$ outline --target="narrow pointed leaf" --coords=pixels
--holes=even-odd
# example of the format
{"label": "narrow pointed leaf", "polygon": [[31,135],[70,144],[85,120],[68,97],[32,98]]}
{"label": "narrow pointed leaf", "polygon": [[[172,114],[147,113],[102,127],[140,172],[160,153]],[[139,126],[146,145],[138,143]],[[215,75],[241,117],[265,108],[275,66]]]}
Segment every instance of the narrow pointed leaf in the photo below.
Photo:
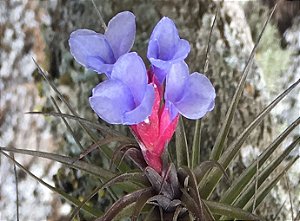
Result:
{"label": "narrow pointed leaf", "polygon": [[[259,175],[257,182],[257,187],[260,187],[262,184],[278,166],[300,142],[300,137],[297,138],[299,139],[297,139],[284,150],[283,153],[278,156],[265,168],[263,170]],[[254,194],[255,190],[255,180],[253,180],[253,182],[242,193],[238,198],[234,205],[241,208],[248,202]]]}
{"label": "narrow pointed leaf", "polygon": [[[85,150],[84,149],[79,140],[76,136],[75,133],[74,133],[66,119],[63,117],[60,118],[62,119],[64,123],[67,128],[67,129],[72,136],[74,140],[78,146],[81,150]],[[61,114],[61,111],[56,102],[54,98],[51,95],[51,99],[53,104],[56,109],[57,112]]]}
{"label": "narrow pointed leaf", "polygon": [[110,186],[111,186],[116,183],[120,182],[124,182],[130,179],[144,179],[144,177],[142,173],[140,172],[132,172],[134,173],[129,173],[121,174],[116,176],[99,186],[86,197],[76,208],[72,213],[70,216],[70,220],[73,220],[74,218],[86,203],[87,202],[96,194],[101,190]]}
{"label": "narrow pointed leaf", "polygon": [[[293,89],[300,83],[300,79],[298,79],[298,80],[282,93],[262,111],[247,127],[230,145],[227,149],[222,155],[218,162],[222,165],[224,169],[227,169],[228,165],[233,161],[235,157],[238,153],[241,147],[250,134],[263,120],[266,116],[284,97]],[[222,172],[216,169],[213,169],[210,173],[207,178],[200,186],[201,193],[204,193],[203,197],[206,198],[210,196],[215,187],[218,183],[222,176]]]}
{"label": "narrow pointed leaf", "polygon": [[186,135],[183,120],[181,116],[180,115],[178,126],[177,126],[175,134],[176,134],[176,153],[177,167],[184,165],[190,166],[189,157],[188,147]]}
{"label": "narrow pointed leaf", "polygon": [[[34,62],[38,69],[38,71],[43,77],[55,92],[59,98],[68,108],[74,116],[78,116],[78,115],[74,109],[72,107],[67,101],[64,97],[58,90],[52,81],[51,82],[47,76],[47,72],[44,72],[41,67],[37,64],[37,62],[33,59]],[[94,137],[88,128],[83,124],[79,121],[79,125],[83,128],[92,139],[94,139]]]}
{"label": "narrow pointed leaf", "polygon": [[196,177],[198,183],[202,180],[208,171],[214,167],[220,168],[218,169],[223,172],[223,174],[228,182],[229,180],[229,178],[225,170],[222,166],[222,165],[217,162],[209,160],[208,161],[204,161],[198,166],[194,169],[194,173]]}
{"label": "narrow pointed leaf", "polygon": [[73,115],[61,113],[51,112],[26,112],[27,114],[31,114],[46,115],[58,117],[62,117],[74,120],[81,123],[91,127],[95,129],[99,130],[104,133],[109,135],[116,136],[120,136],[127,140],[129,141],[127,142],[135,142],[135,140],[131,138],[125,136],[121,133],[120,132],[113,129],[104,125],[99,124],[81,117]]}
{"label": "narrow pointed leaf", "polygon": [[190,188],[194,189],[195,193],[194,201],[195,199],[197,203],[201,208],[202,206],[201,198],[200,196],[197,185],[197,180],[195,175],[192,170],[187,167],[182,167],[184,168],[180,168],[179,170],[183,170],[182,169],[187,173],[190,178],[189,181],[190,181],[189,184]]}
{"label": "narrow pointed leaf", "polygon": [[[192,156],[191,163],[192,169],[199,164],[200,160],[200,156],[201,152],[200,153],[201,147],[200,148],[201,138],[201,119],[197,119],[199,120],[196,120],[195,127],[194,135],[192,149]],[[203,68],[203,74],[205,74],[206,73],[208,68],[209,54],[210,50],[212,33],[218,16],[219,11],[219,7],[218,7],[211,27],[209,35],[208,40],[205,57]]]}
{"label": "narrow pointed leaf", "polygon": [[175,211],[173,215],[172,221],[177,221],[178,219],[178,217],[180,213],[182,208],[180,207],[182,206],[178,206]]}
{"label": "narrow pointed leaf", "polygon": [[[0,152],[15,163],[15,165],[16,165],[27,174],[46,187],[52,191],[56,192],[57,193],[66,200],[72,204],[76,206],[80,204],[80,201],[61,190],[52,186],[36,176],[23,166],[19,163],[13,158],[7,154],[2,150],[0,150]],[[84,204],[83,209],[91,215],[95,217],[97,217],[101,215],[102,214],[101,211],[95,209],[85,205]]]}
{"label": "narrow pointed leaf", "polygon": [[[298,156],[294,158],[294,159],[290,161],[283,171],[275,177],[270,181],[258,189],[258,193],[256,197],[256,200],[255,207],[256,209],[265,198],[269,193],[275,186],[283,176],[290,168],[299,158],[299,156]],[[251,200],[247,201],[249,202],[242,208],[248,211],[251,211],[253,206],[253,199]]]}
{"label": "narrow pointed leaf", "polygon": [[109,221],[113,220],[114,217],[124,209],[124,208],[133,203],[137,201],[136,200],[144,194],[151,192],[152,192],[152,188],[146,188],[144,189],[138,190],[134,192],[128,194],[122,197],[113,204],[103,216],[96,219],[95,221]]}
{"label": "narrow pointed leaf", "polygon": [[111,172],[102,168],[82,161],[78,161],[74,162],[74,158],[69,157],[60,155],[58,154],[44,152],[40,151],[36,151],[23,149],[10,148],[0,147],[0,150],[5,151],[23,154],[29,155],[33,156],[47,159],[56,161],[61,163],[69,167],[82,170],[92,175],[99,177],[99,178],[108,179],[112,178],[115,174]]}
{"label": "narrow pointed leaf", "polygon": [[141,214],[142,210],[147,203],[150,197],[154,195],[153,194],[152,192],[147,192],[143,194],[138,198],[135,204],[133,214],[132,212],[131,220],[133,221],[137,221],[140,214]]}
{"label": "narrow pointed leaf", "polygon": [[248,75],[249,71],[251,65],[257,48],[263,34],[267,25],[269,22],[276,8],[277,4],[276,4],[265,22],[261,32],[253,48],[246,64],[243,71],[242,76],[239,83],[228,110],[223,124],[219,133],[216,139],[216,141],[213,147],[210,158],[212,160],[218,160],[223,151],[224,147],[224,142],[229,132],[230,127],[234,116],[234,114],[237,108],[237,105],[241,97],[244,87],[246,79]]}
{"label": "narrow pointed leaf", "polygon": [[195,128],[193,142],[192,148],[192,152],[191,167],[192,169],[196,167],[199,164],[200,160],[200,152],[201,146],[200,148],[201,138],[201,119],[199,119],[196,121]]}
{"label": "narrow pointed leaf", "polygon": [[[244,189],[256,173],[257,168],[256,161],[254,161],[250,166],[246,168],[243,172],[238,178],[230,187],[221,197],[220,202],[228,204],[231,204],[238,196]],[[260,168],[263,164],[284,140],[300,123],[300,117],[297,119],[283,132],[268,146],[258,158],[257,161],[258,161],[258,165]]]}
{"label": "narrow pointed leaf", "polygon": [[196,202],[193,197],[192,198],[186,190],[187,189],[182,188],[181,190],[183,195],[182,196],[181,200],[184,207],[185,206],[197,219],[202,220],[206,220],[202,218],[204,216],[203,212],[199,206]]}
{"label": "narrow pointed leaf", "polygon": [[204,203],[209,207],[210,211],[214,214],[223,215],[227,217],[228,218],[227,220],[235,219],[242,220],[262,220],[261,217],[254,215],[249,212],[236,207],[231,206],[227,204],[220,203],[211,201],[203,200]]}

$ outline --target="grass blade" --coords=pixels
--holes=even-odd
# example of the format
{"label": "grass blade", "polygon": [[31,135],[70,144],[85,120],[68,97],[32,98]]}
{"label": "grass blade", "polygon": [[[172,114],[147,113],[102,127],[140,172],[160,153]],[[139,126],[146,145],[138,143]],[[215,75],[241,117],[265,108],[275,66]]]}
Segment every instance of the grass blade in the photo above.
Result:
{"label": "grass blade", "polygon": [[232,101],[226,114],[225,120],[217,137],[211,153],[210,159],[213,160],[217,161],[222,153],[224,148],[224,142],[226,138],[228,135],[229,131],[234,115],[235,112],[237,108],[237,105],[241,97],[244,87],[247,76],[249,72],[250,66],[254,57],[257,48],[263,34],[267,25],[269,22],[276,8],[277,4],[276,4],[265,22],[257,41],[254,46],[242,73],[242,76],[238,85],[235,93],[233,97]]}
{"label": "grass blade", "polygon": [[203,201],[208,207],[213,214],[222,215],[223,215],[229,218],[226,220],[230,220],[235,218],[241,220],[262,220],[261,217],[259,217],[251,213],[246,211],[239,208],[234,207],[227,204],[220,203],[211,201],[203,200]]}
{"label": "grass blade", "polygon": [[69,167],[82,170],[88,173],[97,177],[105,179],[109,179],[113,177],[115,174],[109,171],[97,166],[92,165],[88,163],[81,161],[74,162],[74,158],[69,157],[60,155],[58,154],[44,152],[22,149],[10,148],[0,147],[0,150],[10,152],[24,154],[33,156],[47,159],[56,161],[61,163]]}
{"label": "grass blade", "polygon": [[[256,166],[256,162],[253,162],[248,168],[243,171],[243,172],[238,178],[230,187],[221,197],[220,202],[227,204],[231,204],[238,196],[244,189],[246,186],[248,184],[255,174],[257,169]],[[262,165],[276,149],[284,140],[300,123],[300,117],[297,119],[269,145],[258,158],[257,160],[258,162],[258,166],[261,167]]]}
{"label": "grass blade", "polygon": [[[50,185],[41,179],[36,176],[19,163],[13,158],[0,149],[0,152],[8,158],[13,161],[15,165],[16,165],[27,174],[34,178],[37,181],[49,189],[57,193],[62,197],[72,204],[76,206],[80,204],[80,201],[64,192]],[[91,215],[95,217],[97,217],[101,215],[102,214],[100,211],[85,205],[84,204],[83,209]]]}
{"label": "grass blade", "polygon": [[[298,137],[295,141],[286,148],[282,154],[281,154],[262,171],[258,178],[257,182],[257,186],[260,187],[263,183],[278,166],[289,154],[300,142],[300,137]],[[255,190],[255,179],[238,198],[234,205],[235,206],[242,208],[245,204],[246,205],[254,194]]]}
{"label": "grass blade", "polygon": [[[299,158],[299,156],[297,156],[290,162],[288,164],[283,171],[266,184],[263,186],[259,188],[256,201],[256,209],[260,204],[265,198],[268,194],[278,182],[290,168]],[[253,204],[253,200],[249,201],[248,202],[244,207],[244,209],[248,211],[252,210]]]}
{"label": "grass blade", "polygon": [[[227,168],[230,163],[235,157],[239,151],[241,147],[250,134],[262,121],[266,116],[284,97],[300,83],[300,79],[298,79],[298,80],[282,93],[265,108],[247,127],[230,145],[227,149],[222,155],[218,162],[222,165],[224,169],[228,169]],[[201,193],[204,193],[204,198],[205,198],[209,197],[220,179],[221,179],[222,175],[222,174],[219,170],[213,169],[206,179],[202,184],[201,182]]]}
{"label": "grass blade", "polygon": [[180,115],[179,120],[179,122],[175,132],[176,138],[175,143],[176,141],[176,152],[177,166],[178,168],[184,165],[186,165],[189,167],[190,167],[189,154],[187,140],[185,131],[184,124],[182,117]]}

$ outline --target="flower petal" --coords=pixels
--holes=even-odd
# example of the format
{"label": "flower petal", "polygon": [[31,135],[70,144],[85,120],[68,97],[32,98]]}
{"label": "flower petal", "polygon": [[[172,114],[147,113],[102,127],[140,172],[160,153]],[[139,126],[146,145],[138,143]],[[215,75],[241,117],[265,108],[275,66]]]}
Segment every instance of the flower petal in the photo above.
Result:
{"label": "flower petal", "polygon": [[91,30],[85,29],[80,29],[71,33],[69,41],[70,50],[72,55],[73,55],[77,62],[89,69],[93,70],[99,73],[104,73],[108,74],[111,72],[113,65],[112,65],[115,61],[113,53],[104,35],[95,32]]}
{"label": "flower petal", "polygon": [[156,78],[155,79],[159,82],[155,82],[158,83],[159,86],[162,85],[166,77],[167,73],[168,72],[164,69],[161,69],[156,66],[152,66],[151,69],[152,67],[152,72],[153,72]]}
{"label": "flower petal", "polygon": [[214,101],[216,96],[214,88],[208,78],[201,74],[197,73],[193,73],[187,78],[184,89],[182,98],[178,101],[173,103],[176,108],[181,114],[187,118],[192,119],[198,119],[204,116],[207,112],[212,110],[214,107]]}
{"label": "flower petal", "polygon": [[123,12],[119,13],[115,16],[109,21],[107,29],[105,33],[105,35],[113,51],[116,60],[122,55],[128,52],[129,52],[133,45],[135,37],[136,31],[135,15],[128,11]]}
{"label": "flower petal", "polygon": [[[173,21],[167,17],[163,17],[158,23],[155,27],[151,35],[150,40],[157,40],[158,42],[158,52],[154,53],[156,52],[152,50],[151,49],[148,55],[148,58],[152,57],[153,58],[164,60],[168,60],[172,59],[175,52],[177,43],[180,39],[175,25]],[[149,47],[147,48],[152,48],[151,41],[149,43]]]}
{"label": "flower petal", "polygon": [[124,118],[123,124],[128,125],[138,124],[139,123],[145,120],[146,118],[150,116],[152,109],[152,108],[154,101],[155,96],[154,93],[154,89],[152,85],[147,85],[146,92],[144,97],[142,101],[139,106],[137,106],[134,110],[125,113]]}
{"label": "flower petal", "polygon": [[176,51],[173,57],[173,63],[178,62],[176,61],[184,60],[188,55],[190,51],[190,45],[188,41],[183,39],[180,39],[180,40],[177,45]]}
{"label": "flower petal", "polygon": [[97,114],[101,118],[111,124],[123,124],[124,113],[130,111],[135,107],[132,95],[129,88],[124,84],[120,81],[116,80],[106,80],[96,86],[93,90],[93,95],[89,98],[90,104],[92,108]]}
{"label": "flower petal", "polygon": [[189,76],[189,70],[187,64],[183,61],[179,62],[172,65],[167,75],[166,80],[165,100],[169,101],[173,103],[177,102],[178,101],[182,98],[185,87],[185,85],[186,81]]}
{"label": "flower petal", "polygon": [[133,96],[136,105],[140,105],[144,97],[145,92],[148,81],[148,78],[146,69],[142,59],[135,52],[131,52],[124,55],[119,58],[115,64],[111,75],[112,79],[117,79],[123,82],[130,90]]}

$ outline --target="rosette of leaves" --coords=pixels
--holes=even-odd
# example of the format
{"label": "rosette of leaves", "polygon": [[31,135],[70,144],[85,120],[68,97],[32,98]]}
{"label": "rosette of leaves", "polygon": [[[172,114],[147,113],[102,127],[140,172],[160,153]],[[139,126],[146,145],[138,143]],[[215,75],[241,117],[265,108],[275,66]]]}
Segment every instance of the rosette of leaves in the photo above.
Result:
{"label": "rosette of leaves", "polygon": [[[145,155],[141,150],[138,142],[130,137],[125,136],[118,131],[109,127],[91,120],[81,118],[60,93],[52,82],[48,80],[47,75],[38,65],[39,73],[45,78],[61,100],[68,108],[72,114],[64,114],[59,111],[47,113],[36,112],[31,114],[45,114],[61,118],[72,132],[67,120],[75,120],[87,134],[94,135],[101,131],[102,139],[95,141],[93,145],[85,149],[78,158],[73,158],[56,154],[30,150],[1,147],[1,153],[13,161],[16,165],[42,184],[60,195],[76,207],[70,216],[70,220],[75,219],[80,209],[97,220],[118,220],[129,217],[133,220],[235,220],[260,220],[265,218],[256,215],[255,210],[288,169],[298,160],[299,156],[292,158],[287,162],[282,170],[278,169],[290,152],[299,145],[300,137],[296,138],[282,153],[274,158],[269,157],[300,123],[300,116],[280,134],[259,156],[252,164],[241,173],[239,177],[231,182],[219,199],[213,200],[211,196],[222,177],[227,177],[225,170],[235,158],[242,145],[250,134],[285,96],[300,83],[300,78],[282,93],[272,102],[249,124],[231,144],[227,145],[225,141],[228,134],[235,111],[243,90],[249,67],[262,34],[271,16],[270,15],[264,26],[259,38],[250,55],[232,101],[214,145],[210,157],[207,161],[199,162],[201,122],[197,119],[195,129],[193,145],[189,147],[186,141],[184,125],[180,117],[176,133],[176,150],[169,161],[167,153],[163,154],[161,167],[151,166],[151,162],[145,160]],[[100,184],[84,200],[80,200],[55,187],[50,185],[34,175],[5,152],[10,152],[30,155],[57,161],[71,168],[82,171],[94,177]],[[87,202],[102,189],[107,189],[113,202],[106,211],[102,211],[95,206],[90,206]],[[111,160],[112,169],[106,169],[98,166],[88,157],[88,153],[96,149],[99,148],[106,157]],[[120,143],[113,151],[104,144],[115,142]],[[271,162],[266,165],[267,161]]]}

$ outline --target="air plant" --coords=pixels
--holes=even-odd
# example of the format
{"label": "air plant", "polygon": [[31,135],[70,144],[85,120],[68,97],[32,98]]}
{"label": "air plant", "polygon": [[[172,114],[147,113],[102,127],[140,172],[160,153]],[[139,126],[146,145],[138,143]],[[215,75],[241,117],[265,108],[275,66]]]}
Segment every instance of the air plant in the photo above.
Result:
{"label": "air plant", "polygon": [[[92,138],[93,145],[85,149],[77,159],[52,153],[1,147],[0,151],[20,168],[50,189],[56,192],[76,207],[69,218],[73,219],[80,210],[87,212],[97,220],[117,220],[128,217],[135,220],[214,220],[242,219],[247,220],[262,220],[254,212],[270,191],[299,157],[292,158],[281,171],[274,172],[290,152],[299,144],[300,138],[295,139],[284,151],[266,166],[265,163],[293,129],[300,124],[300,116],[268,146],[254,162],[235,179],[217,202],[210,199],[222,177],[227,178],[226,169],[234,159],[245,141],[250,134],[285,96],[300,83],[300,79],[283,92],[260,113],[229,146],[225,143],[247,76],[250,64],[265,28],[275,10],[275,6],[267,20],[245,66],[243,73],[211,153],[210,159],[200,162],[197,155],[200,151],[199,139],[201,126],[198,119],[214,109],[216,97],[213,85],[204,74],[196,73],[189,74],[188,66],[184,60],[190,51],[189,42],[180,38],[174,22],[166,17],[162,18],[154,29],[150,38],[147,55],[151,65],[148,70],[140,56],[134,52],[130,52],[135,36],[135,16],[130,12],[121,12],[111,20],[105,33],[101,34],[85,29],[74,31],[71,35],[69,42],[72,55],[82,65],[101,74],[105,73],[106,79],[95,87],[89,100],[91,107],[100,118],[110,124],[119,124],[128,125],[135,139],[128,137],[113,128],[80,117],[48,78],[46,73],[37,65],[39,72],[56,92],[58,96],[68,107],[72,114],[62,114],[54,101],[58,111],[46,113],[30,112],[32,114],[44,114],[62,118],[71,131],[67,120],[74,120],[90,135],[94,129],[100,131],[104,137],[98,141]],[[53,187],[34,175],[5,152],[21,153],[57,161],[69,167],[82,171],[99,179],[99,186],[90,194],[82,202],[57,188]],[[100,190],[105,188],[115,195],[111,188],[116,185],[124,191],[117,195],[113,204],[104,212],[86,203]],[[97,166],[86,155],[98,146],[110,160],[115,169],[108,170]],[[187,146],[182,116],[196,121],[193,146]],[[118,141],[121,145],[113,151],[104,144]],[[167,158],[168,148],[176,148],[175,159]],[[176,129],[176,146],[167,146]],[[130,161],[123,161],[124,157],[131,160],[136,168],[132,169]],[[271,174],[273,178],[269,180],[265,179]]]}

